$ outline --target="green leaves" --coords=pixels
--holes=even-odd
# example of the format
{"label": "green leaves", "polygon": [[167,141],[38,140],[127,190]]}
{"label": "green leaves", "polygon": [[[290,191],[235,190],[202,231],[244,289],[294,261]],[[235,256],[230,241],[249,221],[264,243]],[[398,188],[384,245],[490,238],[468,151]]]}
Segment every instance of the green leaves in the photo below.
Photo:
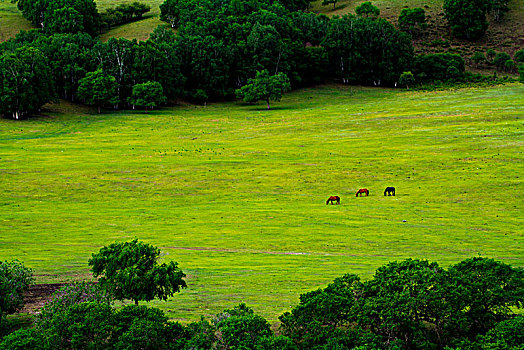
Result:
{"label": "green leaves", "polygon": [[491,5],[489,0],[444,0],[443,9],[452,31],[452,34],[457,37],[469,40],[477,40],[483,36],[488,27],[488,23],[486,19],[486,14]]}
{"label": "green leaves", "polygon": [[13,52],[0,55],[0,114],[6,115],[16,119],[20,119],[39,111],[42,106],[55,98],[55,90],[49,67],[48,61],[41,51],[33,47],[26,46],[17,49]]}
{"label": "green leaves", "polygon": [[270,109],[269,101],[280,101],[284,92],[290,91],[291,86],[287,77],[283,72],[272,76],[267,70],[257,72],[255,79],[249,79],[248,84],[237,90],[236,91],[237,96],[243,98],[245,102],[252,103],[262,100],[267,101],[267,109]]}
{"label": "green leaves", "polygon": [[114,77],[103,73],[102,69],[95,70],[97,71],[87,73],[86,77],[82,78],[79,82],[78,95],[81,99],[84,99],[87,104],[96,105],[98,108],[98,113],[101,113],[101,107],[107,104],[116,104],[118,101],[117,83]]}
{"label": "green leaves", "polygon": [[[450,267],[447,271],[434,263],[423,260],[408,259],[400,262],[392,262],[379,268],[371,280],[361,283],[356,275],[346,275],[336,280],[327,287],[301,295],[299,304],[292,311],[280,316],[282,334],[289,336],[304,349],[316,349],[336,338],[348,348],[363,345],[368,341],[375,344],[372,348],[393,348],[394,343],[402,348],[417,349],[440,348],[464,341],[473,341],[478,334],[484,334],[500,322],[512,317],[512,308],[522,308],[524,300],[524,270],[486,258],[472,258]],[[515,324],[507,324],[485,339],[491,343],[499,341],[501,334],[515,328]]]}
{"label": "green leaves", "polygon": [[368,1],[361,3],[357,8],[356,6],[355,12],[358,16],[367,17],[375,19],[380,15],[380,9],[372,4],[372,3]]}
{"label": "green leaves", "polygon": [[23,306],[23,293],[28,290],[30,285],[34,282],[31,269],[26,267],[20,262],[17,260],[12,261],[0,261],[0,326],[4,315],[15,312]]}
{"label": "green leaves", "polygon": [[92,0],[18,0],[17,5],[25,18],[32,22],[35,26],[39,26],[46,34],[65,33],[73,33],[86,32],[93,36],[98,35],[100,16],[96,8],[96,3]]}
{"label": "green leaves", "polygon": [[410,36],[394,28],[392,24],[382,19],[375,20],[354,16],[344,16],[344,17],[331,19],[329,28],[323,44],[329,56],[329,66],[334,75],[344,83],[362,83],[374,85],[393,85],[403,71],[407,70],[411,65],[413,57],[413,48]]}
{"label": "green leaves", "polygon": [[100,276],[99,283],[104,288],[118,300],[133,299],[138,306],[139,300],[150,301],[156,298],[165,300],[187,286],[183,279],[185,275],[178,267],[176,262],[163,263],[159,265],[157,261],[161,251],[156,247],[146,244],[136,239],[130,242],[114,243],[101,249],[99,253],[93,254],[89,262],[95,278]]}
{"label": "green leaves", "polygon": [[412,35],[416,33],[417,31],[425,29],[427,26],[425,13],[424,9],[420,8],[412,8],[414,9],[407,8],[403,8],[398,19],[399,26],[402,30],[407,31]]}
{"label": "green leaves", "polygon": [[166,97],[164,96],[163,89],[160,83],[152,81],[141,84],[137,84],[133,86],[132,96],[128,99],[131,104],[145,107],[145,111],[147,114],[147,109],[150,108],[152,109],[158,105],[166,101]]}

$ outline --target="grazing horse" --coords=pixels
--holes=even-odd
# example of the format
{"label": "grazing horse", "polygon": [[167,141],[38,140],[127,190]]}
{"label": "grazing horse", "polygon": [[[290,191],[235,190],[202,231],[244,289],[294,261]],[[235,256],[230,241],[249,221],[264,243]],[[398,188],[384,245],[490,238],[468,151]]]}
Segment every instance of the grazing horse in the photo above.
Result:
{"label": "grazing horse", "polygon": [[390,195],[395,196],[395,188],[393,187],[386,187],[385,192],[384,190],[384,195],[385,197],[387,192],[387,195],[392,196]]}
{"label": "grazing horse", "polygon": [[332,205],[334,201],[335,202],[337,203],[335,204],[340,204],[340,197],[338,196],[330,196],[326,202],[326,204],[329,204],[330,201]]}
{"label": "grazing horse", "polygon": [[361,189],[359,189],[356,193],[356,197],[358,197],[360,193],[360,196],[362,196],[362,194],[366,194],[367,197],[369,194],[369,190],[365,188]]}

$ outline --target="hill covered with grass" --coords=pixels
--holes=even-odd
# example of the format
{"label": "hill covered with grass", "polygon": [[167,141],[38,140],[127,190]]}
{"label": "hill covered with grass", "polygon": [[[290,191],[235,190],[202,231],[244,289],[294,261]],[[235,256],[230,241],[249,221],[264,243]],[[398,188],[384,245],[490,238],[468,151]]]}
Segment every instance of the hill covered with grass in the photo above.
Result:
{"label": "hill covered with grass", "polygon": [[[3,259],[19,259],[34,269],[38,283],[90,279],[87,259],[103,245],[137,238],[161,247],[164,261],[176,260],[187,275],[188,289],[167,303],[154,303],[179,320],[195,320],[202,315],[212,315],[243,301],[272,321],[296,304],[299,294],[323,286],[345,273],[357,273],[365,279],[386,262],[408,258],[430,259],[444,267],[472,256],[486,256],[524,267],[522,244],[522,185],[524,87],[520,84],[498,87],[431,92],[412,92],[399,90],[329,86],[294,91],[268,112],[263,104],[226,103],[168,108],[148,114],[126,111],[97,115],[94,109],[63,103],[48,105],[43,116],[23,121],[0,119],[0,135],[2,190],[0,250]],[[325,205],[328,196],[340,195],[341,205]],[[382,195],[386,186],[396,186],[396,197]],[[358,188],[368,188],[371,196],[355,198]]]}

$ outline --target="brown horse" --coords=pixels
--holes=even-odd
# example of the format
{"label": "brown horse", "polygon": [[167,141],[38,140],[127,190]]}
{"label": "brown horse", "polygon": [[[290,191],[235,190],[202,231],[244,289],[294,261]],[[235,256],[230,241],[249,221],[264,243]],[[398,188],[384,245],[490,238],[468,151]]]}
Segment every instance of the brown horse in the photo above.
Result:
{"label": "brown horse", "polygon": [[361,197],[363,193],[364,194],[367,196],[369,195],[369,190],[365,188],[361,189],[359,189],[356,193],[356,197],[358,197],[360,193],[360,195]]}
{"label": "brown horse", "polygon": [[326,204],[329,204],[331,202],[332,205],[334,201],[335,202],[337,203],[335,204],[340,204],[340,197],[338,196],[330,196],[326,202]]}

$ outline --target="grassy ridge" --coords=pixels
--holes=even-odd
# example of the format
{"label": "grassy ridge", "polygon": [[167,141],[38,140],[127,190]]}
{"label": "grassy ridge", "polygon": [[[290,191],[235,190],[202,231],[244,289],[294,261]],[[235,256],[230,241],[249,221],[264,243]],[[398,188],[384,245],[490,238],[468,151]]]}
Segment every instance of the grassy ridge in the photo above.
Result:
{"label": "grassy ridge", "polygon": [[[367,278],[380,266],[394,259],[425,258],[447,265],[480,254],[524,267],[523,253],[522,204],[524,86],[516,85],[505,87],[424,93],[395,90],[331,86],[303,90],[287,95],[273,110],[237,103],[216,104],[205,107],[181,106],[144,115],[138,112],[122,112],[98,115],[89,109],[63,104],[49,106],[48,116],[21,122],[0,119],[0,227],[0,258],[18,258],[34,269],[41,283],[88,277],[87,260],[92,252],[113,241],[138,238],[162,247],[166,260],[176,260],[188,275],[189,288],[166,304],[158,303],[176,319],[195,320],[202,314],[214,314],[243,300],[272,321],[298,301],[298,294],[324,285],[343,273],[352,272]],[[329,195],[340,195],[343,203],[338,207],[324,204]],[[397,197],[384,197],[382,192],[387,185],[397,187]],[[371,191],[370,197],[355,198],[355,191],[365,186]]]}

